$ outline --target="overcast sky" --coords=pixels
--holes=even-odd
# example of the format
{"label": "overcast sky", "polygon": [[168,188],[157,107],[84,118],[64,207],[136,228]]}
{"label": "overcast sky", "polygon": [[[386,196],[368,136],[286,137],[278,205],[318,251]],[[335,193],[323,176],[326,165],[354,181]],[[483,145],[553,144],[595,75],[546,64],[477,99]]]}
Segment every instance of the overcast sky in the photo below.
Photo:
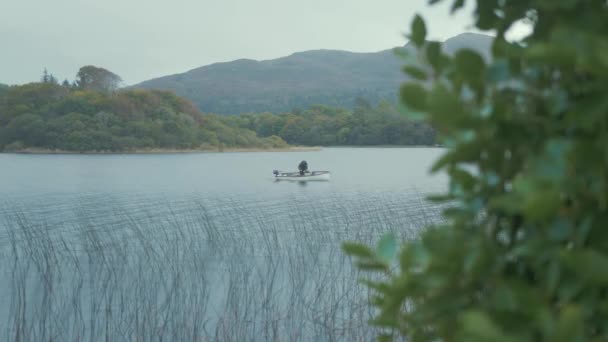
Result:
{"label": "overcast sky", "polygon": [[106,68],[120,75],[128,85],[152,78],[186,71],[203,65],[243,58],[270,59],[309,49],[336,49],[363,52],[377,51],[405,44],[404,35],[414,14],[421,13],[427,20],[431,38],[443,40],[462,32],[470,31],[470,10],[455,17],[450,16],[447,6],[426,7],[427,0],[0,0],[0,83],[17,84],[37,81],[45,67],[59,78],[73,79],[79,67],[90,64]]}

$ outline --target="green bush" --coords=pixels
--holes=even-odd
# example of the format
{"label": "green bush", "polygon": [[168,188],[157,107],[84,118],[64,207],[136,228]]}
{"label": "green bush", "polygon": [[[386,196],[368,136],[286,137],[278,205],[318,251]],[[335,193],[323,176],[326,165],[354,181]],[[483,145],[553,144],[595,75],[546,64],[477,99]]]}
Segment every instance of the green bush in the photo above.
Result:
{"label": "green bush", "polygon": [[[447,224],[427,228],[416,241],[405,242],[399,252],[394,239],[386,236],[375,250],[353,243],[344,244],[345,252],[356,257],[359,267],[382,272],[366,283],[374,290],[372,304],[379,310],[373,324],[385,328],[383,338],[402,336],[412,341],[607,341],[608,336],[608,104],[606,93],[608,82],[608,3],[603,0],[524,0],[518,1],[476,0],[474,25],[481,30],[492,30],[496,33],[492,62],[486,62],[472,50],[461,50],[451,57],[441,53],[438,43],[425,41],[426,23],[419,17],[414,18],[410,38],[417,45],[423,65],[409,65],[406,71],[422,81],[406,83],[401,88],[401,100],[411,109],[420,112],[439,132],[448,149],[433,167],[433,171],[446,171],[451,178],[448,193],[433,200],[452,202],[444,214]],[[505,33],[518,21],[528,22],[532,29],[530,35],[518,41],[506,42]],[[465,1],[455,0],[452,8],[459,9]]]}

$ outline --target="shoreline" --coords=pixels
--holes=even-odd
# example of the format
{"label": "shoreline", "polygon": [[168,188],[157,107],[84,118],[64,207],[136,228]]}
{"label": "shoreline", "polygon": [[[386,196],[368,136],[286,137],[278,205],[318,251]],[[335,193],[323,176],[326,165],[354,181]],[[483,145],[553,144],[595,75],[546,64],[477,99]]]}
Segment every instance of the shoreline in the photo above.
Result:
{"label": "shoreline", "polygon": [[443,148],[446,146],[436,145],[336,145],[332,146],[323,146],[323,148],[327,147],[328,148],[363,148],[361,149],[368,148],[378,148],[389,149],[396,148],[394,149],[413,148]]}
{"label": "shoreline", "polygon": [[325,148],[359,148],[363,149],[370,148],[396,149],[403,148],[445,148],[444,146],[432,145],[366,145],[362,146],[350,145],[339,145],[337,146],[295,146],[279,148],[234,148],[212,149],[208,148],[192,149],[163,149],[159,148],[147,149],[139,149],[123,151],[82,151],[56,150],[36,148],[28,148],[11,151],[0,151],[0,154],[21,154],[44,155],[120,155],[153,154],[191,154],[214,153],[250,153],[273,152],[316,152],[321,151]]}
{"label": "shoreline", "polygon": [[15,151],[2,151],[1,154],[46,154],[50,155],[55,154],[92,155],[119,155],[142,154],[188,154],[211,153],[248,153],[271,152],[312,152],[321,151],[323,147],[292,146],[294,147],[278,148],[233,148],[213,149],[140,149],[124,151],[78,151],[58,150],[42,149],[28,148]]}

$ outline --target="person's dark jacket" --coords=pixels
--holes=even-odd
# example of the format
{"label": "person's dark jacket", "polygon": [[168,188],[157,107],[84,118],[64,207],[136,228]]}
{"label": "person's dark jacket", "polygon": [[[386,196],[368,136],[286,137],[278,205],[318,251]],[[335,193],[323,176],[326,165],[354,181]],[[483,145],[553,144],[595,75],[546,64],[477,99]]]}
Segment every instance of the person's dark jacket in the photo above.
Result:
{"label": "person's dark jacket", "polygon": [[299,172],[300,170],[300,175],[304,175],[305,172],[308,171],[308,165],[306,161],[304,159],[298,166]]}

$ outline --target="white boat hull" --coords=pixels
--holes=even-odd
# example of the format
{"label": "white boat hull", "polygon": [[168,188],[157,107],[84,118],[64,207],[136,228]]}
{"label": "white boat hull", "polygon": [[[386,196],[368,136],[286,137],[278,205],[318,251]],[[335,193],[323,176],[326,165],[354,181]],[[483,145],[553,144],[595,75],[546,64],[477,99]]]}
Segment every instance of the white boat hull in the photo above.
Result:
{"label": "white boat hull", "polygon": [[306,181],[329,181],[331,178],[331,174],[327,171],[315,171],[311,172],[303,174],[305,175],[300,175],[299,172],[283,172],[275,173],[274,177],[276,181],[299,181],[297,182]]}

